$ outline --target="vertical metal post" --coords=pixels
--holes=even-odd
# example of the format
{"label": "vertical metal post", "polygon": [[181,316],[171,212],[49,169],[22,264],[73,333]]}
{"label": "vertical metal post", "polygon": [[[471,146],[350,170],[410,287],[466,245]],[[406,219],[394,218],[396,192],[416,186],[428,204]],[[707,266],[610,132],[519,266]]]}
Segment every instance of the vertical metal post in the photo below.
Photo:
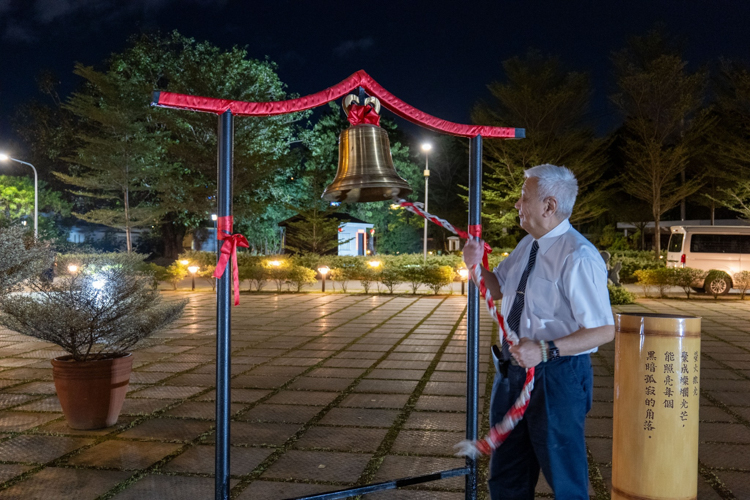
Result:
{"label": "vertical metal post", "polygon": [[[232,294],[231,265],[227,265],[223,276],[217,280],[216,289],[217,293],[216,380],[216,435],[215,458],[215,500],[229,500],[230,448],[230,405],[231,401],[230,390],[231,363],[230,359],[231,335],[231,306]],[[218,152],[217,201],[218,217],[232,216],[233,143],[233,117],[230,110],[219,116],[218,135]],[[220,244],[227,244],[223,240]]]}
{"label": "vertical metal post", "polygon": [[[467,403],[466,440],[476,440],[478,436],[478,395],[479,341],[479,323],[480,301],[479,290],[471,280],[468,287],[467,328]],[[482,136],[477,136],[470,139],[469,166],[469,227],[481,225],[482,149]],[[465,500],[477,500],[478,481],[477,460],[472,458],[467,458],[466,462],[469,469],[465,482]]]}

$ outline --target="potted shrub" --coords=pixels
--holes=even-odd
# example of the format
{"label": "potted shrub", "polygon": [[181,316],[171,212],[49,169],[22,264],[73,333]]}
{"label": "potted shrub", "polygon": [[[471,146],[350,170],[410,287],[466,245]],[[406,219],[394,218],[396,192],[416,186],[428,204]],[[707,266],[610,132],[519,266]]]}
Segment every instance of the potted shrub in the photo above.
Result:
{"label": "potted shrub", "polygon": [[103,265],[98,262],[80,264],[75,272],[63,275],[50,282],[33,277],[27,283],[31,293],[5,293],[0,300],[0,324],[11,330],[56,344],[69,354],[52,360],[54,384],[68,425],[74,429],[93,429],[107,427],[116,424],[127,391],[133,360],[131,350],[140,342],[180,317],[187,301],[165,303],[153,285],[153,277],[121,265]]}

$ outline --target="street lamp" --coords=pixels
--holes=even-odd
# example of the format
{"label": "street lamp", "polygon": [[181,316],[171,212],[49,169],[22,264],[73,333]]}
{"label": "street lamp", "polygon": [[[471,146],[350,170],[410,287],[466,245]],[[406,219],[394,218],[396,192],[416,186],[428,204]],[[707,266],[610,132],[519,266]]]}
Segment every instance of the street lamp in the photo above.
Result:
{"label": "street lamp", "polygon": [[[432,145],[429,143],[423,143],[421,146],[422,151],[425,153],[425,167],[424,171],[425,183],[425,190],[424,211],[428,213],[428,186],[429,176],[428,153],[432,150]],[[423,259],[426,265],[427,249],[427,242],[428,222],[425,218],[424,222],[424,226]]]}
{"label": "street lamp", "polygon": [[458,270],[459,275],[461,279],[461,294],[464,295],[465,293],[465,284],[467,280],[469,274],[469,270],[466,268],[462,268]]}
{"label": "street lamp", "polygon": [[7,161],[13,161],[22,164],[26,165],[32,168],[34,175],[34,234],[35,240],[38,239],[38,178],[36,168],[32,164],[13,158],[6,154],[0,152],[0,161],[6,162]]}
{"label": "street lamp", "polygon": [[330,270],[330,268],[326,266],[323,266],[318,268],[318,272],[321,274],[322,278],[322,291],[324,294],[325,290],[326,276],[327,274]]}
{"label": "street lamp", "polygon": [[189,266],[188,269],[192,276],[192,287],[191,291],[195,291],[195,275],[200,268],[198,267],[200,266]]}

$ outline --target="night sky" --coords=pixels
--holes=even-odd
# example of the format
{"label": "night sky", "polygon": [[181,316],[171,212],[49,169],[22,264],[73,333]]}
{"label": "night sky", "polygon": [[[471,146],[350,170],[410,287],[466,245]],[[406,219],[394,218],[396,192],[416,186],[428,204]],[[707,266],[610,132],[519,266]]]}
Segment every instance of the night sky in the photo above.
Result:
{"label": "night sky", "polygon": [[[75,61],[98,66],[110,53],[124,49],[128,35],[142,31],[171,30],[227,48],[233,45],[246,46],[252,57],[273,59],[289,92],[305,95],[333,85],[359,69],[364,69],[384,87],[413,106],[444,119],[468,124],[472,105],[489,96],[486,84],[502,78],[501,62],[532,47],[560,57],[572,69],[591,72],[595,93],[592,111],[603,134],[618,124],[618,118],[606,98],[612,87],[610,52],[621,48],[631,34],[642,34],[661,21],[672,34],[686,38],[686,56],[692,67],[715,63],[719,57],[750,59],[750,2],[742,0],[682,1],[637,0],[623,1],[445,1],[337,2],[331,1],[89,0],[0,0],[0,149],[14,148],[8,117],[17,104],[37,95],[35,78],[42,69],[52,69],[62,81],[62,94],[71,91],[80,81],[71,73]],[[419,136],[419,129],[408,127]]]}

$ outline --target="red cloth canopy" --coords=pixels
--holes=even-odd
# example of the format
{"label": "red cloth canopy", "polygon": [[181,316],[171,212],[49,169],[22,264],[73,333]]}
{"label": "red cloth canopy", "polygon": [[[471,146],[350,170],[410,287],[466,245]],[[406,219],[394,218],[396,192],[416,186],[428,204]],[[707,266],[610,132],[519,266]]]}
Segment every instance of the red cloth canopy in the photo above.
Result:
{"label": "red cloth canopy", "polygon": [[369,95],[377,97],[383,106],[398,116],[429,129],[455,136],[468,137],[480,136],[487,138],[517,139],[526,137],[524,129],[457,124],[432,116],[417,109],[399,99],[385,89],[362,69],[340,83],[318,93],[290,100],[271,102],[247,102],[196,96],[166,92],[155,92],[152,105],[167,108],[182,109],[219,114],[229,110],[236,116],[269,116],[286,114],[314,108],[340,98],[360,86],[364,88]]}

